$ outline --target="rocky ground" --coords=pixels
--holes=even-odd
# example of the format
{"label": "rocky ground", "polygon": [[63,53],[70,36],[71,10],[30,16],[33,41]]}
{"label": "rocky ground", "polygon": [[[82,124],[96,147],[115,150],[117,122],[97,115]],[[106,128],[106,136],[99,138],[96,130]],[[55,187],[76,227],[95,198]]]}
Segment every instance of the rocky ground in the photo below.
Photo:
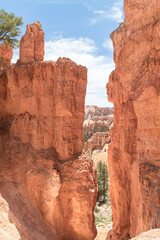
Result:
{"label": "rocky ground", "polygon": [[131,239],[134,240],[160,240],[160,229],[153,229],[151,230],[150,230],[141,234],[138,236],[134,238]]}
{"label": "rocky ground", "polygon": [[112,227],[112,223],[111,218],[112,214],[110,202],[109,204],[105,204],[101,206],[99,206],[97,205],[95,209],[96,226],[97,230],[97,238],[96,236],[95,240],[105,240],[107,235],[107,233]]}
{"label": "rocky ground", "polygon": [[[97,240],[105,240],[107,235],[107,233],[112,227],[112,220],[111,222],[112,213],[109,196],[106,204],[101,205],[101,206],[97,203],[95,210],[96,225],[97,231],[97,237],[94,239]],[[107,165],[108,149],[108,144],[106,144],[102,150],[94,150],[92,153],[92,157],[94,164],[95,168],[100,160],[106,163]]]}
{"label": "rocky ground", "polygon": [[[111,218],[112,216],[112,212],[110,202],[109,204],[105,204],[101,206],[99,206],[97,205],[95,209],[96,226],[97,230],[97,237],[94,239],[97,240],[106,240],[107,235],[108,231],[112,228],[112,222]],[[145,232],[142,233],[134,238],[130,239],[133,240],[160,240],[160,229],[152,229],[152,230]]]}
{"label": "rocky ground", "polygon": [[94,150],[92,153],[92,158],[95,166],[97,166],[97,163],[100,161],[102,161],[106,163],[107,165],[108,151],[108,146],[110,145],[106,144],[102,150],[97,149],[99,150]]}

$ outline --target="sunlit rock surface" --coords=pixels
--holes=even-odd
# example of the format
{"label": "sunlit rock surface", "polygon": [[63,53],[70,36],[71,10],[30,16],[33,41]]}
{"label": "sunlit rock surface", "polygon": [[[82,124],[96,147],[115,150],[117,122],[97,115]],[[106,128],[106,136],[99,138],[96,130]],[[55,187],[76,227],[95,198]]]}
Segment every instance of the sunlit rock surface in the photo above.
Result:
{"label": "sunlit rock surface", "polygon": [[74,63],[70,59],[60,58],[55,62],[51,61],[43,62],[43,53],[44,35],[39,22],[27,26],[26,34],[22,38],[20,46],[20,59],[16,64],[12,64],[0,73],[0,189],[0,239],[3,240],[19,239],[24,240],[77,240],[92,240],[96,235],[96,231],[93,212],[97,195],[96,176],[93,170],[92,162],[87,155],[81,155],[83,146],[83,138],[84,102],[86,93],[87,75],[87,69]]}
{"label": "sunlit rock surface", "polygon": [[113,215],[113,229],[108,235],[108,239],[122,239],[126,237],[133,237],[147,230],[160,227],[160,153],[160,43],[160,17],[159,13],[160,5],[160,1],[124,0],[125,21],[111,34],[114,47],[114,60],[117,68],[111,74],[107,87],[109,100],[114,103],[114,125],[112,129],[111,144],[109,151],[110,191],[111,200]]}
{"label": "sunlit rock surface", "polygon": [[20,62],[25,64],[33,63],[37,61],[43,61],[44,53],[44,33],[42,29],[41,30],[42,26],[39,21],[35,21],[33,24],[29,25],[27,25],[25,35],[21,38],[20,45]]}

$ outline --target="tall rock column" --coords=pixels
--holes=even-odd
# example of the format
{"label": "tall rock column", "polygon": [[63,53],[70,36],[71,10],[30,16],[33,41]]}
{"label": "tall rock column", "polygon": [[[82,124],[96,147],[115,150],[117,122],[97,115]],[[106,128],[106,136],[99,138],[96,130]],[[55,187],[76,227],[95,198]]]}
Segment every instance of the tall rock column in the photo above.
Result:
{"label": "tall rock column", "polygon": [[114,126],[112,129],[111,144],[109,150],[110,191],[112,210],[113,228],[108,234],[107,239],[127,239],[147,230],[160,227],[160,153],[160,14],[160,1],[136,0],[124,0],[125,21],[110,35],[114,46],[114,59],[116,67],[111,74],[107,88],[109,100],[114,103]]}
{"label": "tall rock column", "polygon": [[51,61],[43,62],[44,48],[44,35],[39,22],[27,26],[25,35],[22,38],[20,45],[20,58],[17,64],[13,64],[0,73],[0,103],[2,104],[0,108],[0,216],[6,216],[0,223],[0,227],[4,232],[0,230],[0,239],[48,240],[93,240],[96,235],[96,231],[93,212],[96,202],[96,178],[91,161],[88,156],[82,155],[83,143],[83,134],[84,104],[86,91],[87,77],[87,69],[77,64],[66,58],[60,58],[55,62]]}
{"label": "tall rock column", "polygon": [[42,26],[39,21],[35,21],[33,24],[29,25],[27,25],[25,35],[21,38],[20,45],[20,62],[24,64],[25,63],[27,64],[32,63],[36,61],[43,61],[44,53],[44,33],[42,29],[41,30]]}

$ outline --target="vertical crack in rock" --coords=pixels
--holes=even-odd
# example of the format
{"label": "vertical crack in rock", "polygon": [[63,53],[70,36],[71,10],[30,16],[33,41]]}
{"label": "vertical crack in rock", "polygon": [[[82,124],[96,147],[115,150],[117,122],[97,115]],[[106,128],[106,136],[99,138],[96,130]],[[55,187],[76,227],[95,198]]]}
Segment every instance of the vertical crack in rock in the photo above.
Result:
{"label": "vertical crack in rock", "polygon": [[114,60],[117,68],[111,74],[107,88],[109,100],[114,103],[114,126],[112,130],[111,143],[109,150],[110,191],[113,217],[113,228],[108,234],[107,239],[124,239],[130,236],[133,237],[144,231],[154,228],[160,228],[160,209],[159,205],[160,195],[160,180],[159,176],[160,172],[160,43],[160,2],[155,0],[151,1],[145,0],[124,0],[125,22],[118,27],[111,35],[114,47]]}
{"label": "vertical crack in rock", "polygon": [[26,33],[22,38],[20,44],[20,58],[17,64],[12,64],[0,72],[0,167],[0,216],[5,216],[0,223],[0,239],[43,240],[93,240],[96,235],[96,231],[93,211],[95,206],[97,193],[96,178],[91,159],[86,155],[81,155],[83,146],[83,134],[84,104],[86,91],[87,77],[87,69],[77,64],[66,58],[60,58],[55,62],[51,61],[43,62],[44,48],[44,34],[38,21],[30,25],[27,25]]}

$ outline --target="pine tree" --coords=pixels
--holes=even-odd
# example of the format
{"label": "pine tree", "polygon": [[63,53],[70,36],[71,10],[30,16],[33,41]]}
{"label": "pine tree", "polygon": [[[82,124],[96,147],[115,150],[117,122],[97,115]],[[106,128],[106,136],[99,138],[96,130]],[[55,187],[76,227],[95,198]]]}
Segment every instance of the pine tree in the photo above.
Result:
{"label": "pine tree", "polygon": [[6,43],[8,45],[13,48],[19,45],[19,40],[17,38],[20,34],[20,26],[23,24],[22,17],[18,17],[13,13],[8,13],[3,9],[1,9],[0,12],[0,42]]}
{"label": "pine tree", "polygon": [[108,169],[106,164],[101,161],[100,161],[97,166],[97,175],[98,191],[98,199],[97,197],[98,202],[106,202],[106,198],[108,190]]}
{"label": "pine tree", "polygon": [[84,135],[84,142],[87,142],[89,138],[88,136],[88,132],[87,131]]}

